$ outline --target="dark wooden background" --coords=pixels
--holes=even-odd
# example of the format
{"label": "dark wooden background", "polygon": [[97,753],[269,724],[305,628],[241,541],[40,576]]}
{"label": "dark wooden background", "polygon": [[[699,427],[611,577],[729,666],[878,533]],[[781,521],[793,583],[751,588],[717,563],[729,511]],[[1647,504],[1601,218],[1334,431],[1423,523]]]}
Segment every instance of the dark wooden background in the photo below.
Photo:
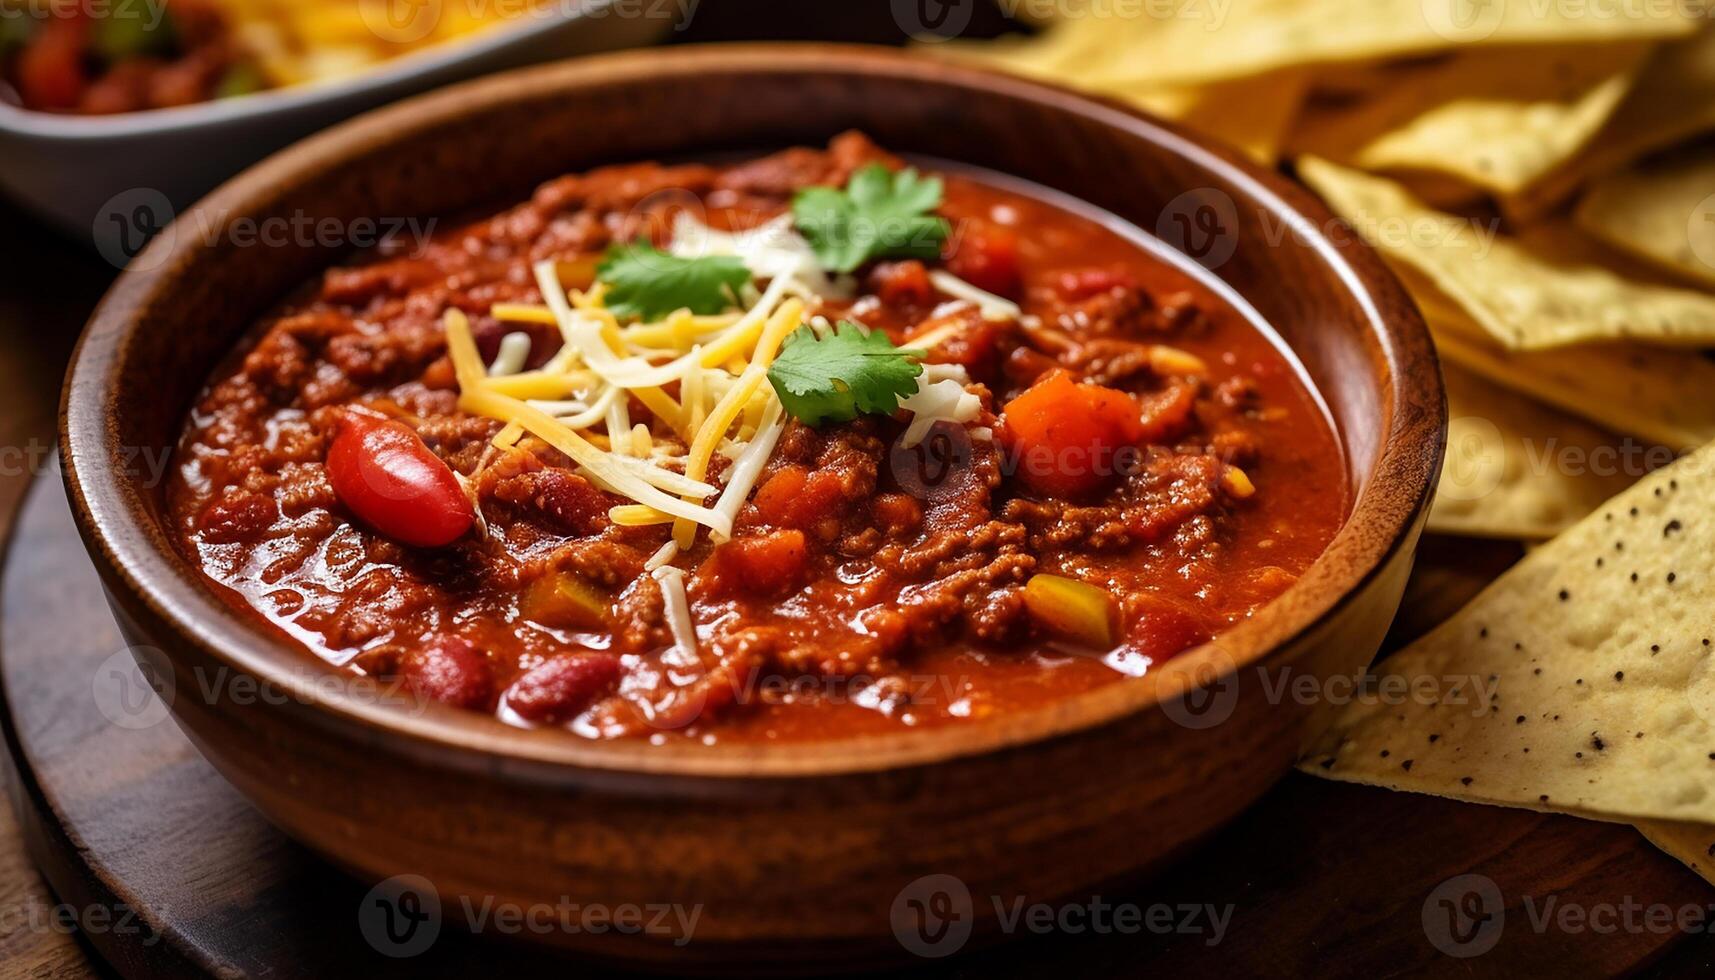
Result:
{"label": "dark wooden background", "polygon": [[[1037,975],[1053,971],[1127,977],[1214,968],[1228,974],[1273,973],[1593,976],[1627,971],[1672,976],[1715,971],[1715,943],[1704,935],[1538,934],[1511,925],[1526,916],[1510,906],[1509,930],[1495,954],[1468,961],[1442,957],[1427,945],[1418,916],[1425,896],[1442,879],[1469,872],[1486,874],[1509,896],[1558,897],[1564,903],[1710,904],[1715,890],[1649,846],[1630,828],[1331,784],[1293,774],[1256,808],[1148,891],[1159,900],[1233,903],[1240,909],[1228,940],[1211,952],[1195,936],[1176,939],[1125,937],[1033,940],[963,958],[949,966],[961,976]],[[0,537],[10,531],[13,513],[52,440],[60,376],[79,328],[115,272],[82,243],[55,236],[10,205],[0,205]],[[32,868],[14,811],[0,806],[0,976],[88,977],[107,973],[80,938],[39,926],[56,900]],[[703,0],[691,27],[674,42],[801,38],[889,43],[901,39],[887,0],[816,2],[770,0]],[[1518,556],[1516,547],[1429,538],[1393,641],[1406,639],[1437,621]],[[971,34],[993,34],[1006,26],[984,0],[978,0]]]}

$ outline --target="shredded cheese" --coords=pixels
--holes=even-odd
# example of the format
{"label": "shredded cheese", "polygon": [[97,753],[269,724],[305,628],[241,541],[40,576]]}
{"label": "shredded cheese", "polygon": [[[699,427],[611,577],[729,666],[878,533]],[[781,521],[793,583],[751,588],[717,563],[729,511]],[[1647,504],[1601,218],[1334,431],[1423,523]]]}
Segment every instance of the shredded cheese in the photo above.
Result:
{"label": "shredded cheese", "polygon": [[[777,399],[770,399],[756,436],[737,457],[729,475],[727,484],[713,508],[725,517],[729,525],[735,523],[739,512],[755,486],[785,427],[784,411]],[[730,537],[730,532],[716,532],[715,536],[719,541]]]}
{"label": "shredded cheese", "polygon": [[[716,231],[682,215],[670,248],[675,255],[737,255],[764,286],[739,289],[740,309],[711,316],[678,309],[658,322],[622,326],[606,304],[607,287],[601,281],[582,291],[565,289],[559,263],[549,258],[531,266],[542,303],[496,303],[489,312],[498,322],[552,325],[560,334],[562,348],[541,367],[526,371],[532,340],[523,330],[506,333],[493,364],[484,365],[465,313],[448,308],[445,317],[448,351],[460,389],[460,409],[506,423],[493,445],[514,448],[527,433],[570,458],[579,474],[629,502],[610,508],[610,519],[622,526],[674,525],[671,541],[649,560],[668,598],[677,643],[694,655],[697,643],[680,572],[670,563],[694,543],[697,527],[707,527],[716,541],[726,541],[787,425],[786,413],[765,379],[787,336],[806,321],[806,303],[849,293],[850,277],[831,277],[821,269],[809,244],[792,229],[789,215],[742,234]],[[925,429],[937,418],[960,416],[965,406],[962,380],[937,377],[920,384],[914,414]],[[716,452],[729,462],[718,486],[707,478]],[[636,403],[649,410],[649,421],[631,418]]]}
{"label": "shredded cheese", "polygon": [[490,310],[490,314],[498,320],[505,322],[535,323],[557,327],[558,322],[552,310],[545,306],[510,303],[495,303]]}
{"label": "shredded cheese", "polygon": [[629,527],[648,526],[674,522],[675,517],[644,505],[623,505],[610,508],[609,519],[616,524]]}
{"label": "shredded cheese", "polygon": [[955,364],[927,364],[918,378],[918,388],[913,394],[901,400],[900,407],[913,413],[913,417],[900,441],[901,445],[907,448],[917,446],[937,422],[945,421],[960,424],[968,423],[981,415],[981,398],[967,390],[969,376],[963,366]]}
{"label": "shredded cheese", "polygon": [[839,296],[847,292],[826,275],[808,241],[793,229],[793,216],[785,214],[753,229],[735,233],[723,232],[707,227],[688,212],[681,211],[676,218],[669,250],[672,254],[687,258],[724,255],[738,257],[757,279],[771,279],[777,282],[795,278],[818,296]]}
{"label": "shredded cheese", "polygon": [[493,439],[491,443],[496,449],[507,450],[515,447],[525,433],[523,426],[515,421],[506,424],[502,429]]}
{"label": "shredded cheese", "polygon": [[929,271],[928,277],[932,285],[943,294],[975,304],[985,319],[1000,321],[1022,318],[1022,310],[1016,303],[978,288],[944,270]]}
{"label": "shredded cheese", "polygon": [[663,565],[650,572],[660,586],[663,596],[667,623],[674,638],[676,650],[688,660],[694,660],[698,655],[698,640],[684,584],[684,571],[671,565]]}
{"label": "shredded cheese", "polygon": [[670,564],[678,556],[678,547],[673,541],[669,540],[658,549],[645,563],[645,569],[652,572],[657,569]]}
{"label": "shredded cheese", "polygon": [[[699,480],[706,474],[708,464],[715,449],[744,406],[764,381],[767,369],[787,336],[802,323],[803,303],[795,299],[786,302],[768,323],[757,344],[750,363],[739,380],[715,406],[694,439],[686,465],[686,476]],[[675,524],[674,536],[681,548],[689,548],[696,530],[690,520],[682,520]],[[710,526],[723,535],[731,535],[731,518]]]}
{"label": "shredded cheese", "polygon": [[449,357],[453,364],[456,378],[463,390],[479,384],[486,374],[472,334],[468,318],[462,311],[456,308],[448,308],[443,317],[443,324],[447,339]]}
{"label": "shredded cheese", "polygon": [[531,337],[525,332],[513,332],[507,334],[502,338],[496,358],[490,365],[487,372],[490,377],[517,375],[528,360],[532,347]]}

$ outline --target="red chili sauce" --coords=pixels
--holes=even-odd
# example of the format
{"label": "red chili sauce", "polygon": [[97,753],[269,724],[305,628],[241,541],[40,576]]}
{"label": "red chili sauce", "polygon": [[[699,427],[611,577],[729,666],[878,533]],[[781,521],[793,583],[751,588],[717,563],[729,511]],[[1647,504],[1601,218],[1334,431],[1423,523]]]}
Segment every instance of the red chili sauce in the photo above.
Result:
{"label": "red chili sauce", "polygon": [[[550,181],[523,204],[436,234],[424,249],[379,251],[332,270],[265,320],[200,397],[186,427],[168,497],[180,545],[224,596],[342,669],[399,682],[402,689],[530,726],[560,726],[588,736],[817,739],[951,723],[1023,710],[1133,676],[1245,619],[1289,587],[1322,553],[1348,513],[1348,475],[1324,412],[1282,350],[1207,286],[1103,222],[974,174],[946,173],[938,214],[952,226],[940,258],[871,261],[855,271],[855,297],[819,300],[812,314],[859,322],[909,349],[912,337],[941,332],[925,361],[963,365],[984,409],[968,426],[941,422],[919,446],[903,447],[904,412],[815,427],[790,421],[725,544],[705,533],[672,563],[684,570],[696,649],[676,644],[660,582],[644,566],[669,537],[672,525],[619,527],[608,512],[632,501],[601,489],[539,438],[496,449],[502,421],[464,412],[441,321],[449,307],[468,313],[483,359],[495,357],[504,333],[531,334],[530,368],[548,361],[561,344],[555,326],[497,322],[493,303],[542,303],[530,264],[554,258],[568,287],[588,287],[605,249],[645,234],[664,244],[674,211],[694,200],[711,227],[746,229],[785,212],[803,187],[843,187],[859,166],[904,164],[856,133],[818,149],[794,149],[731,166],[628,164]],[[394,444],[458,475],[470,501],[470,529],[439,514],[423,536],[357,514],[338,488],[347,459],[384,458]],[[1023,316],[997,318],[940,291],[930,280],[935,268],[1018,304]],[[633,398],[628,413],[670,446],[676,435]],[[344,429],[387,431],[335,445]]]}

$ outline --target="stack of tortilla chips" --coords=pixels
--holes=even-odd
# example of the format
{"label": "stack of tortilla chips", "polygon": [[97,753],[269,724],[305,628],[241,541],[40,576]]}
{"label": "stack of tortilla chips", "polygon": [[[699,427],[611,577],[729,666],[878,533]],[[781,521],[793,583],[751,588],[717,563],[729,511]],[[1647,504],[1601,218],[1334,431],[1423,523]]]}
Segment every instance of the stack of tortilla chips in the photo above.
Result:
{"label": "stack of tortilla chips", "polygon": [[[931,53],[987,64],[1124,99],[1293,172],[1382,253],[1417,297],[1444,358],[1452,422],[1447,465],[1430,522],[1433,531],[1542,543],[1451,620],[1376,669],[1409,680],[1409,697],[1358,699],[1305,755],[1304,770],[1333,778],[1637,824],[1651,840],[1715,881],[1715,447],[1715,340],[1715,25],[1702,4],[1501,4],[1486,0],[1179,0],[1059,0],[1034,36],[928,46]],[[1010,0],[1016,13],[1031,14],[1033,0]]]}

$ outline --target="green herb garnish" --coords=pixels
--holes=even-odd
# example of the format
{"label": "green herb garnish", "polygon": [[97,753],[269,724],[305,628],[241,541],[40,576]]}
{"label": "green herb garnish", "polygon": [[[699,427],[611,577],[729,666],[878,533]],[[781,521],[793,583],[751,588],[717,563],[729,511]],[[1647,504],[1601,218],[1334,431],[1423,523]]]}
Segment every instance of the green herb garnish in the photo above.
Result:
{"label": "green herb garnish", "polygon": [[149,55],[166,56],[177,50],[179,40],[176,27],[170,15],[156,4],[141,4],[142,10],[114,9],[105,16],[94,18],[90,30],[90,49],[109,65],[129,58]]}
{"label": "green herb garnish", "polygon": [[662,252],[643,240],[635,244],[611,246],[597,270],[598,279],[607,284],[606,304],[616,317],[652,321],[683,308],[705,316],[722,312],[736,305],[738,291],[753,279],[741,259],[731,256],[684,258]]}
{"label": "green herb garnish", "polygon": [[840,321],[832,333],[820,337],[808,327],[801,327],[789,336],[783,349],[770,368],[767,376],[787,413],[811,426],[851,420],[861,413],[890,414],[897,409],[901,398],[914,394],[922,367],[918,361],[923,351],[895,347],[882,331],[866,332],[858,323]]}
{"label": "green herb garnish", "polygon": [[871,259],[881,257],[935,258],[949,233],[947,221],[928,213],[941,204],[943,185],[939,178],[923,177],[913,168],[894,173],[879,164],[872,164],[855,172],[844,190],[822,187],[807,188],[797,193],[792,206],[796,225],[809,241],[823,267],[847,274]]}

